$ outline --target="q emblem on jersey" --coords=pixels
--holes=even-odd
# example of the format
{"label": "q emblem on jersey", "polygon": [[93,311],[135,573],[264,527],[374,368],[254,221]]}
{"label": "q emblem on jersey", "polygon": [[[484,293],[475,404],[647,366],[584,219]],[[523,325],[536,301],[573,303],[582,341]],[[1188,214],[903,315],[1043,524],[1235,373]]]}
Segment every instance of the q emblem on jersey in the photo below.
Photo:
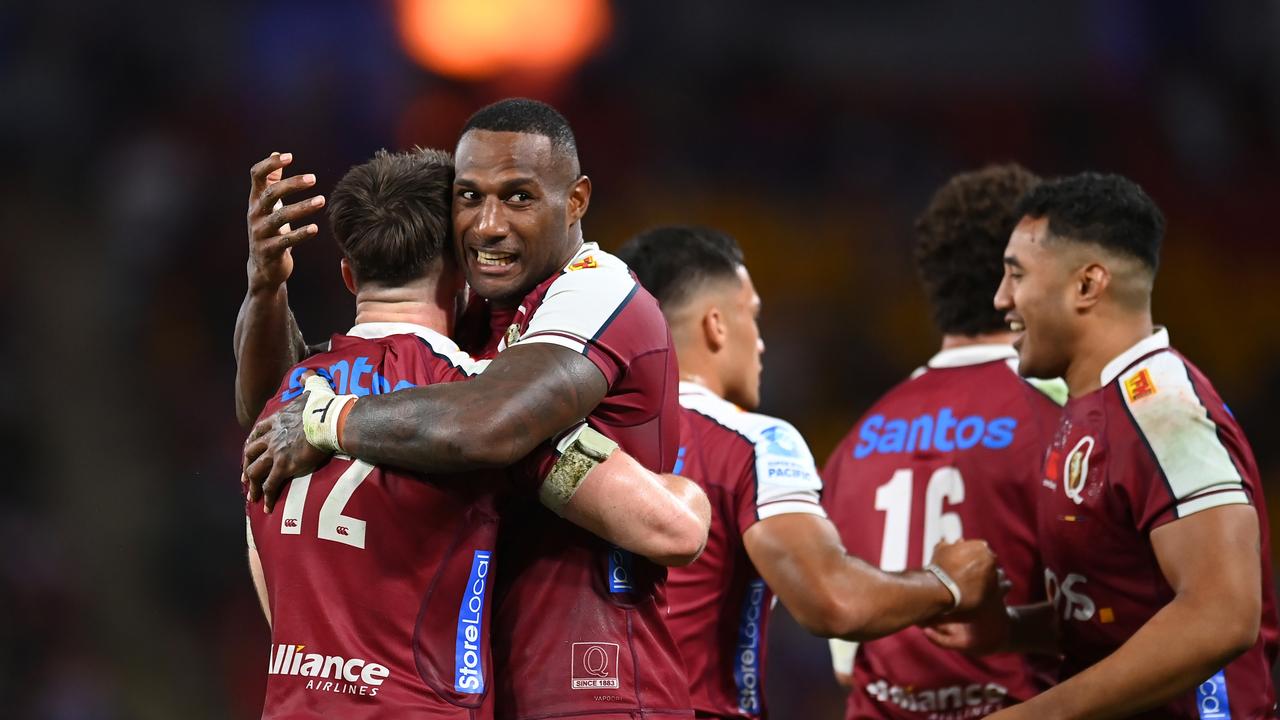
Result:
{"label": "q emblem on jersey", "polygon": [[599,642],[578,642],[572,644],[571,689],[584,689],[619,688],[618,663],[619,645],[615,643]]}
{"label": "q emblem on jersey", "polygon": [[1095,445],[1094,439],[1089,435],[1081,439],[1067,456],[1063,469],[1063,485],[1065,494],[1077,504],[1083,503],[1082,491],[1086,483],[1089,469],[1088,464],[1090,455]]}
{"label": "q emblem on jersey", "polygon": [[1157,389],[1147,368],[1143,368],[1141,371],[1124,380],[1124,385],[1128,398],[1131,403],[1146,397],[1156,394]]}

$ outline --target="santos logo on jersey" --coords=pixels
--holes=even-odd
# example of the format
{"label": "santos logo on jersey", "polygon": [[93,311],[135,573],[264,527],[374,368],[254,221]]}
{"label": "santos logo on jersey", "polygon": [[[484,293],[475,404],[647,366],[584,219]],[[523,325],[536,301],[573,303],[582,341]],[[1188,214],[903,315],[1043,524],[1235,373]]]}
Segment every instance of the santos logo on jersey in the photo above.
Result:
{"label": "santos logo on jersey", "polygon": [[390,673],[388,667],[360,658],[347,658],[303,652],[305,644],[272,644],[269,667],[269,675],[288,675],[308,678],[306,689],[345,694],[376,696],[379,688]]}
{"label": "santos logo on jersey", "polygon": [[888,420],[883,414],[868,417],[859,430],[860,441],[853,451],[854,459],[863,459],[874,453],[896,453],[930,449],[942,452],[970,449],[980,444],[989,449],[1001,449],[1009,446],[1013,441],[1018,420],[1008,416],[989,419],[975,414],[956,420],[950,407],[943,407],[936,415],[926,414],[909,419],[894,418]]}

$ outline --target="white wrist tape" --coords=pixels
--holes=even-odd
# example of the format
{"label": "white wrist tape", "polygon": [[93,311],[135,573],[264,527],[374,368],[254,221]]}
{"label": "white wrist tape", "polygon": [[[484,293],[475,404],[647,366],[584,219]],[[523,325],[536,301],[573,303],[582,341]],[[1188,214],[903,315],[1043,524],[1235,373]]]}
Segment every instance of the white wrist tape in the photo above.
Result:
{"label": "white wrist tape", "polygon": [[559,515],[590,472],[599,464],[605,461],[618,447],[616,443],[584,424],[569,433],[556,444],[561,455],[539,488],[539,497],[542,504]]}
{"label": "white wrist tape", "polygon": [[331,453],[343,452],[338,443],[338,423],[346,406],[357,399],[355,395],[336,395],[325,379],[317,375],[313,375],[306,380],[304,387],[308,393],[303,415],[303,427],[307,440],[311,445]]}
{"label": "white wrist tape", "polygon": [[961,590],[956,582],[939,566],[931,563],[923,568],[934,575],[937,580],[949,591],[953,598],[953,610],[960,607],[962,600]]}

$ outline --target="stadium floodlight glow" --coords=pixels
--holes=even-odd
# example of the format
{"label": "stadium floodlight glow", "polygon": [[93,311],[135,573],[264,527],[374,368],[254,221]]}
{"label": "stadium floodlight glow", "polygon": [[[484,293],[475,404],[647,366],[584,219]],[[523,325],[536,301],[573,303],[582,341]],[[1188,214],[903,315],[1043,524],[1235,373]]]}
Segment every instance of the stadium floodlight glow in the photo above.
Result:
{"label": "stadium floodlight glow", "polygon": [[483,80],[508,72],[559,74],[577,66],[604,41],[610,29],[611,15],[606,0],[397,0],[395,7],[397,26],[402,45],[409,57],[427,69],[442,75],[469,80]]}

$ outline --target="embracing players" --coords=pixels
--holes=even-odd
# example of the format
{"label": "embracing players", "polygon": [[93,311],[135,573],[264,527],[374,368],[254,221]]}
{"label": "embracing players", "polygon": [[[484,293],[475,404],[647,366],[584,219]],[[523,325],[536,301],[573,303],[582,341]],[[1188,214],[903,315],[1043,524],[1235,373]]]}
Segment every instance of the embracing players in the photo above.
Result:
{"label": "embracing players", "polygon": [[692,565],[670,571],[671,626],[684,655],[695,709],[699,717],[756,718],[765,715],[763,679],[768,615],[775,594],[802,625],[816,634],[861,639],[874,638],[941,615],[957,607],[970,610],[989,598],[997,601],[994,558],[983,541],[942,542],[927,569],[883,572],[847,553],[819,503],[822,483],[804,438],[786,421],[752,412],[759,403],[762,344],[757,321],[761,305],[735,240],[708,228],[670,227],[645,232],[627,243],[619,253],[659,302],[671,327],[680,367],[681,443],[677,472],[703,485],[713,505],[712,528],[704,554]]}
{"label": "embracing players", "polygon": [[1206,377],[1170,345],[1168,330],[1153,326],[1150,303],[1164,227],[1163,215],[1138,185],[1118,176],[1087,173],[1043,183],[1019,203],[1019,221],[1005,252],[1005,275],[995,299],[1016,334],[1021,373],[1033,377],[1064,377],[1071,396],[1045,459],[1038,494],[1037,544],[1042,556],[1048,602],[993,615],[971,626],[943,626],[933,636],[949,647],[1055,650],[1063,653],[1062,682],[1034,699],[998,714],[999,718],[1271,718],[1275,714],[1271,671],[1276,655],[1277,632],[1265,505],[1256,465],[1243,432]]}
{"label": "embracing players", "polygon": [[[990,300],[1000,280],[1002,252],[1018,216],[1014,206],[1039,179],[1018,165],[1004,165],[958,175],[940,188],[916,223],[915,261],[943,342],[940,351],[910,377],[875,402],[836,449],[824,469],[824,504],[850,552],[876,560],[884,571],[930,562],[936,541],[978,536],[989,541],[1012,585],[1008,598],[1022,604],[1044,597],[1035,547],[1034,515],[1040,460],[1056,426],[1066,389],[1059,383],[1034,387],[1017,375],[1013,336]],[[1034,695],[1048,685],[1027,657],[1011,654],[974,658],[934,647],[917,627],[859,646],[850,670],[851,649],[832,644],[840,674],[851,674],[847,718],[947,719],[980,717]]]}
{"label": "embracing players", "polygon": [[[705,528],[659,480],[620,451],[604,459],[579,457],[567,439],[563,458],[548,450],[535,453],[513,469],[463,477],[422,477],[348,458],[336,458],[287,485],[282,511],[269,516],[248,505],[250,561],[273,635],[264,717],[291,717],[334,714],[349,717],[410,713],[417,717],[480,718],[492,716],[489,602],[497,568],[498,502],[504,492],[527,503],[537,487],[544,502],[583,525],[595,526],[643,555],[671,553],[670,535]],[[330,396],[328,383],[353,396],[375,395],[405,388],[467,379],[483,369],[448,338],[463,277],[447,245],[453,159],[441,151],[380,154],[348,172],[334,190],[329,212],[342,256],[342,276],[356,299],[357,325],[288,373],[263,413],[268,416],[304,391],[303,377],[309,370],[321,376],[305,382]],[[656,527],[645,516],[664,516],[671,525]],[[608,446],[582,432],[594,452]]]}
{"label": "embracing players", "polygon": [[[669,470],[675,462],[679,431],[675,364],[665,323],[654,299],[641,289],[621,262],[582,239],[581,220],[589,205],[591,182],[580,172],[573,135],[564,119],[546,104],[510,99],[481,110],[468,121],[457,147],[453,202],[455,246],[472,288],[489,301],[488,347],[501,351],[483,374],[469,381],[342,400],[345,408],[322,424],[302,427],[303,409],[329,402],[318,390],[292,402],[254,430],[247,473],[253,490],[274,497],[286,479],[304,474],[328,456],[317,445],[371,462],[430,472],[509,466],[582,418],[652,470]],[[527,502],[503,508],[504,534],[498,550],[504,570],[494,616],[495,657],[502,663],[497,674],[497,713],[504,718],[604,715],[689,716],[689,701],[680,654],[665,625],[664,569]],[[282,321],[253,358],[241,350],[240,362],[276,363],[294,337]],[[245,315],[289,317],[283,291],[247,301]],[[687,547],[680,538],[672,559],[688,561]],[[246,321],[246,327],[271,325]]]}

